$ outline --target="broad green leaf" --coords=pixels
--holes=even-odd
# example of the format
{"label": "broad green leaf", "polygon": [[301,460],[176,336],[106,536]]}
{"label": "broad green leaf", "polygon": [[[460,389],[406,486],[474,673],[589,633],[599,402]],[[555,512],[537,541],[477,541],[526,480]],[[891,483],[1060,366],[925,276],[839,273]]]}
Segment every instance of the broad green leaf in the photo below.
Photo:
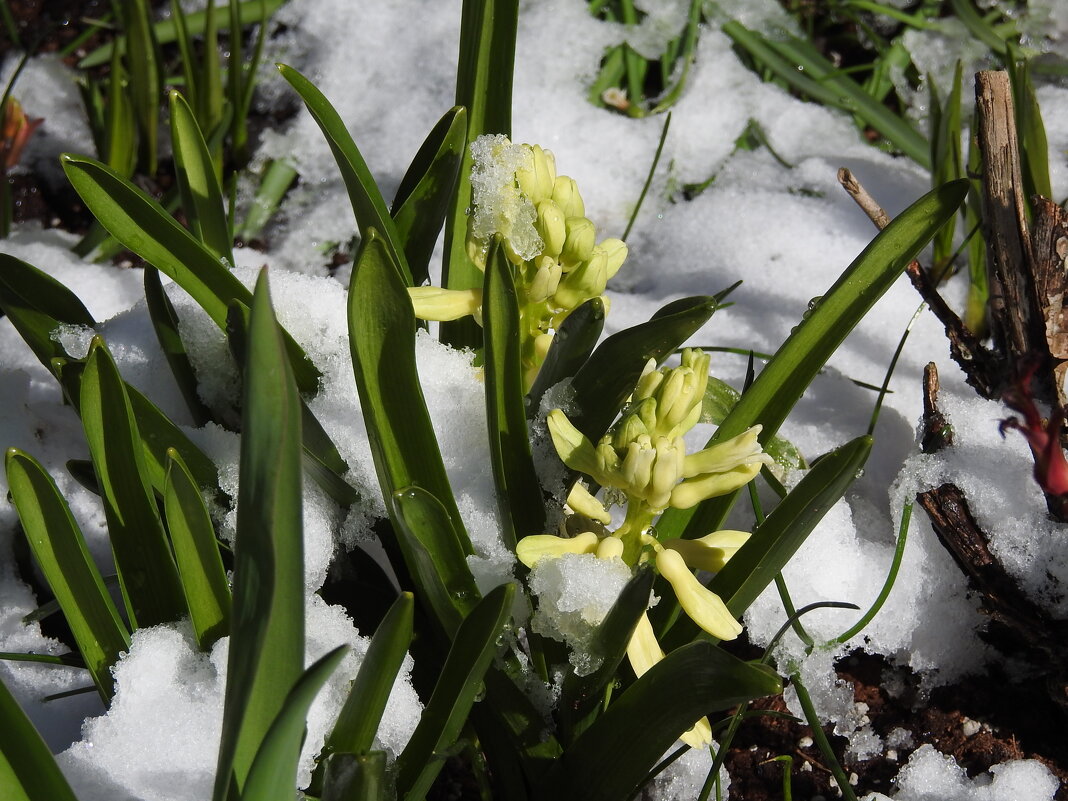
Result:
{"label": "broad green leaf", "polygon": [[483,297],[483,321],[485,362],[485,392],[491,463],[503,543],[510,549],[525,536],[544,533],[546,515],[540,483],[532,458],[523,389],[523,373],[520,350],[521,323],[512,266],[504,254],[501,237],[497,236],[487,257]]}
{"label": "broad green leaf", "polygon": [[593,442],[597,441],[608,428],[626,399],[632,392],[648,361],[652,358],[658,365],[703,325],[707,322],[717,307],[717,299],[709,295],[676,300],[663,307],[647,322],[616,333],[602,342],[574,376],[572,387],[575,393],[575,406],[580,412],[570,417],[574,425]]}
{"label": "broad green leaf", "polygon": [[51,338],[52,331],[60,324],[92,327],[97,323],[77,296],[61,283],[37,268],[8,254],[0,253],[0,309],[8,318],[39,360],[47,366],[53,357],[65,357],[66,353],[62,346]]}
{"label": "broad green leaf", "polygon": [[199,647],[203,651],[209,651],[216,640],[230,633],[231,594],[211,519],[198,486],[176,450],[171,449],[168,453],[169,461],[164,497],[164,511],[184,594]]}
{"label": "broad green leaf", "polygon": [[285,65],[277,65],[283,76],[299,94],[327,140],[344,180],[362,238],[366,241],[372,229],[376,232],[381,243],[388,249],[391,262],[407,286],[413,286],[412,274],[406,260],[403,243],[378,187],[359,150],[340,116],[322,93],[299,72]]}
{"label": "broad green leaf", "polygon": [[161,283],[158,270],[147,265],[144,269],[144,289],[149,316],[158,341],[195,425],[202,426],[213,418],[199,396],[196,376],[180,335],[178,317]]}
{"label": "broad green leaf", "polygon": [[[286,0],[246,0],[239,4],[239,17],[242,25],[257,23],[261,19],[262,8],[266,7],[268,15],[272,14],[283,5]],[[108,63],[115,46],[115,42],[109,42],[94,50],[78,63],[78,69],[86,69]],[[176,40],[177,31],[174,19],[170,18],[154,23],[153,28],[157,41],[161,44],[167,44]],[[190,13],[184,15],[185,26],[189,35],[199,35],[205,31],[205,15],[211,13],[210,3],[207,9]],[[219,25],[220,30],[228,30],[230,24],[226,21]],[[117,41],[120,48],[124,46],[125,37],[120,37]]]}
{"label": "broad green leaf", "polygon": [[[740,399],[740,393],[721,380],[709,375],[702,406],[701,423],[721,424]],[[798,448],[787,440],[776,435],[769,438],[764,447],[765,452],[772,456],[780,466],[790,469],[802,469],[808,467]]]}
{"label": "broad green leaf", "polygon": [[[933,190],[919,199],[884,228],[843,273],[778,350],[721,425],[709,443],[730,438],[757,424],[763,425],[762,440],[766,442],[774,434],[813,379],[849,333],[885,292],[949,217],[956,213],[968,190],[968,181],[956,181]],[[662,539],[678,536],[697,537],[718,529],[738,494],[705,501],[690,510],[668,509],[658,521],[657,528]]]}
{"label": "broad green leaf", "polygon": [[587,651],[590,658],[599,661],[599,666],[588,675],[580,676],[571,671],[566,674],[557,711],[562,739],[568,743],[572,742],[593,723],[604,701],[606,688],[615,678],[616,672],[625,655],[635,628],[648,606],[654,575],[649,565],[642,565],[625,586],[609,612],[595,630]]}
{"label": "broad green leaf", "polygon": [[256,755],[287,696],[303,672],[304,636],[304,600],[300,402],[282,334],[273,314],[265,270],[258,280],[252,306],[249,330],[249,345],[244,372],[240,474],[233,581],[232,631],[229,652],[220,752],[213,801],[237,801],[233,791],[242,791]]}
{"label": "broad green leaf", "polygon": [[174,151],[175,175],[182,198],[182,204],[192,232],[217,260],[233,265],[232,240],[219,180],[202,132],[187,102],[176,90],[169,92],[172,145]]}
{"label": "broad green leaf", "polygon": [[487,594],[461,624],[430,699],[411,738],[396,762],[397,789],[398,797],[410,801],[423,798],[444,763],[442,752],[456,741],[472,706],[482,686],[482,680],[497,651],[497,640],[509,619],[516,585],[510,583],[499,586]]}
{"label": "broad green leaf", "polygon": [[140,151],[139,160],[143,173],[154,175],[157,167],[159,119],[159,111],[163,80],[161,70],[159,46],[150,23],[150,9],[147,0],[122,0],[121,6],[123,26],[126,32],[126,52],[130,99],[138,123]]}
{"label": "broad green leaf", "polygon": [[88,552],[84,539],[66,503],[49,474],[31,456],[15,449],[9,449],[6,458],[6,471],[10,493],[31,550],[68,623],[79,651],[104,701],[109,701],[115,690],[110,668],[117,663],[120,653],[129,649],[129,635]]}
{"label": "broad green leaf", "polygon": [[395,492],[389,510],[395,526],[395,535],[406,565],[418,592],[419,598],[447,638],[452,640],[460,623],[481,597],[459,542],[453,522],[440,502],[430,492],[413,485]]}
{"label": "broad green leaf", "polygon": [[834,503],[839,500],[861,471],[870,452],[872,437],[864,436],[847,443],[819,460],[756,529],[750,538],[716,575],[709,588],[721,597],[735,617],[740,617],[779,573]]}
{"label": "broad green leaf", "polygon": [[386,508],[391,509],[393,493],[415,484],[431,493],[444,508],[451,521],[463,553],[472,554],[473,550],[459,515],[426,407],[415,364],[415,342],[416,322],[410,298],[387,244],[374,229],[369,229],[357,256],[350,281],[348,299],[348,320],[352,362],[371,449]]}
{"label": "broad green leaf", "polygon": [[0,788],[6,801],[78,801],[71,789],[44,740],[2,681],[0,681]]}
{"label": "broad green leaf", "polygon": [[563,753],[550,797],[565,801],[615,801],[626,798],[680,736],[703,716],[761,697],[782,692],[780,679],[764,666],[743,662],[712,643],[702,641],[689,644],[670,653],[610,704],[606,712]]}
{"label": "broad green leaf", "polygon": [[147,627],[177,620],[188,614],[177,571],[152,490],[142,442],[129,396],[112,358],[101,339],[94,338],[80,384],[80,413],[102,497],[116,567],[132,628]]}
{"label": "broad green leaf", "polygon": [[466,144],[467,114],[464,108],[458,106],[449,110],[434,127],[417,153],[401,182],[392,205],[391,212],[412,276],[414,286],[423,285],[429,278],[429,264],[437,240],[456,189]]}
{"label": "broad green leaf", "polygon": [[339,646],[316,661],[302,674],[289,692],[264,738],[249,772],[246,783],[241,794],[241,801],[293,801],[295,792],[298,764],[306,728],[307,716],[315,697],[347,653],[348,646]]}
{"label": "broad green leaf", "polygon": [[388,801],[391,797],[391,786],[386,777],[386,753],[382,751],[374,751],[364,754],[342,753],[331,754],[324,762],[324,773],[323,792],[319,801]]}
{"label": "broad green leaf", "polygon": [[905,119],[891,111],[849,77],[841,72],[806,41],[789,36],[782,40],[773,40],[748,29],[736,20],[730,20],[722,26],[723,32],[755,59],[794,88],[823,104],[849,111],[874,128],[896,148],[923,167],[930,169],[930,152],[926,139]]}
{"label": "broad green leaf", "polygon": [[[225,328],[228,303],[234,299],[250,306],[251,294],[220,260],[146,194],[101,163],[89,158],[65,154],[62,161],[66,175],[88,208],[117,240],[178,283],[221,328]],[[300,391],[310,393],[316,392],[321,375],[296,342],[286,335],[287,348]]]}
{"label": "broad green leaf", "polygon": [[345,753],[360,755],[370,752],[388,699],[413,637],[414,597],[410,592],[401,592],[374,634],[343,707],[331,732],[326,739],[324,752],[336,755]]}
{"label": "broad green leaf", "polygon": [[[460,41],[456,83],[455,104],[467,109],[467,141],[472,142],[482,134],[511,134],[512,86],[519,0],[464,0],[461,15]],[[470,176],[472,161],[469,149],[465,149],[457,187],[445,226],[444,239],[443,286],[450,289],[469,289],[481,287],[483,280],[481,272],[471,261],[466,252],[467,219],[472,199]],[[441,324],[441,340],[457,347],[480,347],[481,334],[472,318]]]}
{"label": "broad green leaf", "polygon": [[605,316],[605,302],[599,297],[587,301],[569,314],[555,334],[540,370],[528,394],[528,414],[533,417],[538,411],[542,398],[547,390],[561,381],[574,375],[591,355],[602,333]]}

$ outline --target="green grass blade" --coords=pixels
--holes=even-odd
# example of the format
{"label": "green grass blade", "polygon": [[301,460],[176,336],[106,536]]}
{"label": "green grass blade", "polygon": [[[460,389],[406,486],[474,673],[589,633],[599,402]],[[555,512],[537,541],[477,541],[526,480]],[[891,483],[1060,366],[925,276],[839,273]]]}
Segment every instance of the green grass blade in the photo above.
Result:
{"label": "green grass blade", "polygon": [[175,40],[179,49],[181,73],[184,85],[184,93],[190,107],[198,109],[198,99],[199,83],[196,68],[197,61],[186,21],[186,14],[178,0],[171,0],[170,5],[171,18],[174,24]]}
{"label": "green grass blade", "polygon": [[144,627],[175,621],[188,613],[178,575],[152,490],[144,455],[144,449],[129,396],[112,358],[102,340],[95,338],[82,376],[80,390],[80,413],[102,497],[115,562],[132,628]]}
{"label": "green grass blade", "polygon": [[429,265],[437,239],[456,190],[467,141],[467,113],[463,107],[454,107],[445,114],[427,137],[414,158],[398,188],[391,211],[411,272],[414,286],[421,286],[429,280]]}
{"label": "green grass blade", "polygon": [[150,21],[150,10],[147,0],[122,0],[122,14],[123,26],[126,32],[126,46],[130,99],[137,120],[140,147],[139,162],[142,170],[148,175],[154,175],[157,167],[159,128],[159,112],[163,80],[161,70],[159,48]]}
{"label": "green grass blade", "polygon": [[[933,78],[929,76],[932,133],[931,138],[932,160],[932,186],[937,186],[966,177],[961,144],[962,127],[961,112],[962,66],[958,60],[951,91],[943,107],[938,97],[936,85]],[[942,277],[955,251],[954,243],[957,215],[953,215],[935,236],[933,266],[936,275]]]}
{"label": "green grass blade", "polygon": [[[892,221],[849,266],[778,350],[718,429],[711,442],[730,438],[757,424],[763,425],[762,439],[766,442],[775,433],[806,388],[849,333],[951,216],[955,214],[968,192],[968,181],[957,181],[935,189],[923,196]],[[684,534],[690,537],[700,536],[718,528],[736,498],[736,494],[706,501],[690,510],[668,509],[656,525],[662,539]]]}
{"label": "green grass blade", "polygon": [[0,681],[0,784],[6,801],[78,801],[59,768],[45,741],[2,681]]}
{"label": "green grass blade", "polygon": [[399,672],[413,638],[414,597],[409,591],[399,595],[373,636],[356,677],[351,686],[347,699],[325,744],[324,751],[329,754],[348,754],[363,755],[370,751],[395,680]]}
{"label": "green grass blade", "polygon": [[323,792],[319,801],[388,801],[391,797],[391,787],[386,778],[386,755],[384,751],[374,751],[364,754],[340,753],[329,756],[324,762],[324,773]]}
{"label": "green grass blade", "polygon": [[497,651],[497,640],[509,619],[516,585],[508,583],[495,588],[475,607],[460,627],[431,697],[409,742],[397,760],[396,769],[398,798],[415,801],[424,797],[444,763],[443,751],[457,740],[469,712],[482,686],[482,680]]}
{"label": "green grass blade", "polygon": [[782,569],[830,508],[856,479],[870,452],[872,439],[864,435],[844,445],[819,460],[758,527],[750,538],[715,577],[709,587],[725,601],[733,616],[740,617]]}
{"label": "green grass blade", "polygon": [[595,348],[603,330],[605,315],[604,301],[598,297],[587,301],[568,315],[554,336],[540,370],[527,396],[530,415],[536,413],[546,391],[564,379],[573,377],[590,356]]}
{"label": "green grass blade", "polygon": [[105,121],[103,149],[98,152],[115,171],[124,176],[132,175],[136,166],[138,151],[138,123],[127,87],[127,72],[122,62],[121,54],[116,53],[111,62],[111,73],[108,83],[108,91]]}
{"label": "green grass blade", "polygon": [[350,282],[348,298],[348,317],[351,353],[355,377],[377,474],[386,508],[391,509],[393,493],[413,485],[426,489],[441,503],[454,526],[463,552],[469,555],[473,550],[459,515],[426,407],[415,364],[415,342],[416,322],[413,308],[400,272],[393,261],[388,243],[373,229],[369,229],[356,260]]}
{"label": "green grass blade", "polygon": [[362,238],[366,241],[372,228],[389,251],[392,262],[408,287],[414,285],[404,252],[403,243],[376,183],[359,150],[340,116],[323,94],[299,72],[286,65],[278,65],[280,72],[300,96],[326,138],[344,180]]}
{"label": "green grass blade", "polygon": [[182,204],[192,232],[217,259],[233,266],[232,240],[224,201],[217,173],[202,132],[187,101],[176,90],[169,92],[172,142],[175,164],[175,174],[182,198]]}
{"label": "green grass blade", "polygon": [[144,287],[147,307],[153,328],[172,374],[196,426],[202,426],[213,418],[199,396],[195,374],[179,332],[178,317],[163,287],[157,269],[147,265],[144,270]]}
{"label": "green grass blade", "polygon": [[481,597],[466,560],[466,554],[461,548],[454,524],[438,499],[421,487],[413,486],[395,492],[389,509],[394,522],[397,541],[420,599],[439,628],[449,640],[453,639],[461,622]]}
{"label": "green grass blade", "polygon": [[[261,17],[261,6],[266,5],[268,15],[272,14],[283,5],[286,0],[246,0],[239,5],[239,17],[242,25],[248,25],[259,21]],[[104,64],[111,58],[115,43],[109,42],[88,53],[77,65],[79,69],[86,69]],[[177,36],[177,30],[173,19],[166,19],[153,24],[153,30],[160,45],[174,42]],[[206,13],[211,13],[206,10],[185,14],[185,25],[189,35],[194,36],[204,33]],[[224,31],[229,29],[229,22],[225,20],[219,27]],[[120,48],[124,46],[125,38],[121,37],[117,40]]]}
{"label": "green grass blade", "polygon": [[630,686],[607,710],[562,756],[552,796],[564,801],[617,801],[627,797],[674,742],[702,716],[760,697],[780,693],[782,688],[779,678],[764,666],[743,662],[709,642],[695,642],[674,651]]}
{"label": "green grass blade", "polygon": [[[472,142],[480,135],[489,133],[511,135],[512,86],[519,0],[463,0],[455,103],[467,109],[467,141]],[[472,199],[470,176],[472,161],[469,149],[465,149],[457,188],[445,225],[442,285],[451,289],[468,289],[481,287],[483,280],[480,270],[471,262],[466,250],[467,215]],[[472,318],[441,324],[441,339],[457,347],[466,346],[476,348],[481,345],[481,332]]]}
{"label": "green grass blade", "polygon": [[240,238],[247,241],[257,237],[277,210],[283,197],[297,177],[297,172],[292,163],[285,159],[276,159],[270,163],[263,175],[254,199],[239,233]]}
{"label": "green grass blade", "polygon": [[1010,43],[1008,64],[1014,102],[1019,149],[1025,190],[1027,200],[1036,195],[1052,199],[1052,189],[1050,180],[1048,156],[1048,142],[1031,75],[1030,61],[1021,55],[1018,46]]}
{"label": "green grass blade", "polygon": [[650,357],[660,363],[703,325],[707,322],[717,307],[717,299],[709,295],[675,300],[662,308],[648,321],[610,336],[598,347],[574,376],[572,387],[575,393],[575,407],[580,413],[570,417],[574,425],[595,443],[604,434],[626,399],[632,392]]}
{"label": "green grass blade", "polygon": [[298,764],[306,727],[307,714],[317,694],[348,652],[348,646],[339,646],[316,661],[303,673],[291,689],[259,748],[240,797],[242,801],[290,801],[294,798]]}
{"label": "green grass blade", "polygon": [[[209,3],[204,11],[203,28],[204,37],[202,61],[200,65],[200,81],[198,85],[198,98],[200,102],[197,108],[198,121],[202,129],[214,132],[218,129],[226,127],[223,123],[227,107],[224,102],[224,94],[218,42],[219,12],[215,3]],[[222,143],[225,135],[220,132],[218,143],[210,145],[215,162],[220,162],[222,158]],[[185,18],[189,25],[190,14]]]}
{"label": "green grass blade", "polygon": [[240,15],[237,0],[229,0],[228,5],[231,35],[229,36],[226,56],[227,62],[225,94],[227,103],[233,111],[230,128],[231,145],[235,162],[242,166],[248,161],[248,138],[246,114],[242,113],[245,94],[244,84],[246,80],[243,50],[243,37],[240,28]]}
{"label": "green grass blade", "polygon": [[487,259],[483,298],[485,389],[490,455],[503,542],[510,550],[525,536],[544,533],[546,515],[540,483],[532,458],[524,399],[519,337],[521,323],[511,263],[507,260],[499,235],[491,247]]}
{"label": "green grass blade", "polygon": [[734,19],[723,25],[722,29],[734,42],[781,79],[818,102],[854,113],[874,128],[896,148],[923,167],[930,169],[930,155],[927,140],[905,119],[893,113],[850,78],[837,72],[835,67],[807,43],[791,37],[783,41],[774,41],[746,28]]}
{"label": "green grass blade", "polygon": [[594,722],[604,701],[606,687],[615,679],[616,671],[625,656],[632,634],[640,619],[647,609],[655,575],[649,566],[641,566],[625,587],[609,612],[597,628],[591,640],[588,653],[595,659],[601,660],[600,665],[595,671],[583,677],[571,671],[565,676],[557,711],[562,739],[570,744]]}
{"label": "green grass blade", "polygon": [[117,663],[120,653],[129,649],[129,635],[96,567],[89,554],[82,535],[66,503],[49,474],[31,456],[15,449],[9,449],[6,456],[6,472],[12,500],[36,561],[64,614],[80,653],[104,701],[109,701],[115,689],[110,667]]}
{"label": "green grass blade", "polygon": [[230,634],[231,594],[211,519],[198,486],[177,451],[168,451],[169,463],[164,494],[164,512],[185,597],[198,645],[202,651],[208,651],[217,639]]}
{"label": "green grass blade", "polygon": [[971,35],[983,43],[993,52],[1004,58],[1008,55],[1008,47],[1005,38],[998,33],[978,12],[970,0],[949,0],[953,15],[968,28]]}
{"label": "green grass blade", "polygon": [[[168,214],[156,201],[101,163],[87,157],[66,154],[61,158],[66,175],[88,208],[117,240],[178,283],[221,328],[225,329],[228,303],[234,299],[250,306],[251,294],[217,257]],[[303,392],[316,392],[321,374],[287,333],[287,347],[299,388]]]}
{"label": "green grass blade", "polygon": [[303,672],[304,638],[304,598],[300,402],[281,331],[274,318],[265,271],[260,275],[253,300],[248,351],[244,374],[240,475],[234,569],[232,623],[220,750],[213,801],[237,801],[232,790],[242,791],[255,757],[288,694]]}

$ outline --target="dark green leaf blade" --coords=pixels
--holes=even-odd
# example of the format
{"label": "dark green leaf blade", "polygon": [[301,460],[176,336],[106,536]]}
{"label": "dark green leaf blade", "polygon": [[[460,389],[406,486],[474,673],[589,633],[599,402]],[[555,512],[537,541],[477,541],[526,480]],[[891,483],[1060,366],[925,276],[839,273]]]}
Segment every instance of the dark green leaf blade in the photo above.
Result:
{"label": "dark green leaf blade", "polygon": [[0,681],[0,788],[3,788],[6,801],[78,801],[71,789],[44,740],[2,681]]}
{"label": "dark green leaf blade", "polygon": [[374,751],[365,754],[339,753],[330,755],[325,761],[323,789],[320,801],[389,801],[392,789],[386,778],[386,755],[384,751]]}
{"label": "dark green leaf blade", "polygon": [[673,651],[626,690],[608,709],[562,756],[553,795],[563,801],[617,801],[628,796],[677,738],[703,716],[756,698],[781,692],[780,679],[763,666],[742,662],[710,642],[695,642]]}
{"label": "dark green leaf blade", "polygon": [[249,331],[250,344],[245,364],[239,494],[234,571],[232,626],[220,753],[213,798],[217,801],[237,801],[232,790],[242,791],[255,756],[289,693],[303,672],[304,636],[304,600],[300,402],[281,332],[273,316],[265,270],[260,276],[253,301]]}
{"label": "dark green leaf blade", "polygon": [[132,628],[151,626],[180,619],[188,612],[177,572],[151,487],[151,480],[144,456],[144,448],[126,387],[102,339],[94,339],[81,381],[80,406],[82,421],[102,496],[115,562]]}
{"label": "dark green leaf blade", "polygon": [[467,141],[467,114],[465,108],[457,106],[449,110],[434,127],[417,153],[401,182],[393,202],[391,213],[411,271],[414,286],[423,285],[429,278],[429,263],[437,240],[456,189]]}
{"label": "dark green leaf blade", "polygon": [[165,518],[173,547],[180,578],[198,645],[202,651],[209,651],[214,642],[230,632],[231,595],[213,526],[200,489],[176,450],[172,449],[168,452],[169,462],[164,493]]}
{"label": "dark green leaf blade", "polygon": [[31,550],[62,610],[86,665],[103,699],[109,701],[115,689],[110,667],[117,663],[120,653],[129,649],[129,635],[96,567],[89,554],[81,533],[66,503],[49,474],[30,455],[11,448],[6,455],[6,470],[10,493]]}
{"label": "dark green leaf blade", "polygon": [[585,302],[567,316],[553,338],[544,361],[528,394],[528,408],[530,416],[534,416],[538,411],[542,399],[546,391],[564,379],[573,377],[594,351],[603,329],[605,316],[605,302],[598,296]]}
{"label": "dark green leaf blade", "polygon": [[475,607],[460,627],[431,697],[409,742],[396,761],[398,797],[411,801],[423,798],[444,762],[441,752],[455,742],[482,685],[482,680],[497,650],[497,640],[509,619],[516,585],[509,583],[495,588]]}
{"label": "dark green leaf blade", "polygon": [[391,261],[408,287],[413,285],[411,271],[408,266],[402,241],[377,185],[359,150],[340,116],[319,89],[293,68],[285,65],[277,65],[283,76],[298,93],[326,138],[343,177],[362,238],[366,240],[371,229],[377,232],[381,241],[390,252]]}

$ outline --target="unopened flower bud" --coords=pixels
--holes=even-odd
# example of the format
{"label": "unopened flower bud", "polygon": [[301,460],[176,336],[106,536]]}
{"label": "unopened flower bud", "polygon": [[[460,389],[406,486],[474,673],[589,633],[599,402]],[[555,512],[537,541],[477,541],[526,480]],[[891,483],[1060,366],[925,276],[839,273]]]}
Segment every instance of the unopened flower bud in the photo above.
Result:
{"label": "unopened flower bud", "polygon": [[539,366],[543,362],[551,346],[554,336],[552,333],[547,332],[538,335],[534,341],[534,349],[536,358]]}
{"label": "unopened flower bud", "polygon": [[656,554],[656,566],[661,575],[669,581],[681,606],[688,616],[704,630],[721,640],[733,640],[741,633],[742,627],[730,612],[720,597],[703,586],[692,573],[678,552],[670,549],[664,549]]}
{"label": "unopened flower bud", "polygon": [[656,458],[653,468],[646,499],[654,509],[663,509],[668,506],[672,491],[681,478],[682,463],[685,455],[685,446],[680,438],[657,437],[655,444]]}
{"label": "unopened flower bud", "polygon": [[456,320],[474,314],[480,310],[482,302],[482,289],[452,290],[431,286],[408,288],[416,316],[422,319],[442,322]]}
{"label": "unopened flower bud", "polygon": [[567,234],[567,228],[564,215],[556,204],[550,200],[544,200],[537,204],[537,219],[535,224],[543,243],[542,254],[555,258],[559,257],[564,247]]}
{"label": "unopened flower bud", "polygon": [[649,434],[649,430],[639,414],[629,413],[614,427],[611,435],[613,447],[620,451],[625,450],[631,442],[635,441],[640,436]]}
{"label": "unopened flower bud", "polygon": [[516,547],[517,558],[525,565],[532,568],[543,558],[553,558],[562,556],[566,554],[575,554],[594,553],[597,547],[598,539],[597,535],[592,532],[585,532],[572,538],[564,538],[553,535],[530,535],[520,540]]}
{"label": "unopened flower bud", "polygon": [[589,260],[583,263],[566,275],[554,297],[555,302],[560,306],[566,308],[575,308],[586,300],[603,294],[607,283],[607,276],[606,272],[607,260],[606,254],[596,247],[593,254]]}
{"label": "unopened flower bud", "polygon": [[629,443],[620,468],[624,488],[627,492],[644,498],[652,477],[652,473],[657,454],[648,435],[642,435]]}
{"label": "unopened flower bud", "polygon": [[605,253],[607,259],[606,264],[606,278],[610,279],[616,274],[624,262],[628,254],[628,249],[626,244],[621,240],[613,238],[609,238],[601,242],[597,247]]}
{"label": "unopened flower bud", "polygon": [[567,176],[558,176],[555,181],[552,191],[552,197],[567,217],[582,217],[586,215],[584,205],[576,183],[573,179]]}
{"label": "unopened flower bud", "polygon": [[554,161],[551,152],[543,150],[539,145],[528,146],[531,154],[530,166],[516,171],[516,178],[521,191],[535,204],[552,197],[556,178]]}
{"label": "unopened flower bud", "polygon": [[539,256],[534,261],[536,272],[526,291],[527,300],[532,303],[541,303],[550,297],[557,291],[561,278],[561,268],[559,263],[553,258],[549,256]]}
{"label": "unopened flower bud", "polygon": [[566,220],[567,236],[560,258],[566,271],[589,259],[592,255],[595,244],[596,233],[594,225],[590,220],[584,217],[568,217]]}
{"label": "unopened flower bud", "polygon": [[610,536],[601,540],[598,544],[596,551],[597,558],[606,560],[617,559],[622,559],[624,548],[624,543],[618,537]]}

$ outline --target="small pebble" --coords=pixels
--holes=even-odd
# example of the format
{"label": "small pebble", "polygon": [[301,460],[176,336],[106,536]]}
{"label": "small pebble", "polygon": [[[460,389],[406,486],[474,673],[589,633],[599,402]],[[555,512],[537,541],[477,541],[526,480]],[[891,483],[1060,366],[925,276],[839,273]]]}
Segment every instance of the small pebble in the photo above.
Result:
{"label": "small pebble", "polygon": [[809,748],[813,746],[813,739],[807,736],[803,736],[798,742],[798,747],[804,749]]}
{"label": "small pebble", "polygon": [[980,731],[982,727],[980,723],[969,718],[965,717],[962,722],[961,727],[965,737],[972,737]]}
{"label": "small pebble", "polygon": [[856,786],[859,782],[859,777],[857,773],[851,772],[848,778],[848,783],[852,786]]}
{"label": "small pebble", "polygon": [[890,749],[886,751],[885,757],[888,761],[895,762],[898,760],[898,753],[896,749]]}
{"label": "small pebble", "polygon": [[813,769],[811,763],[806,761],[802,765],[800,770],[803,772],[812,772]]}

